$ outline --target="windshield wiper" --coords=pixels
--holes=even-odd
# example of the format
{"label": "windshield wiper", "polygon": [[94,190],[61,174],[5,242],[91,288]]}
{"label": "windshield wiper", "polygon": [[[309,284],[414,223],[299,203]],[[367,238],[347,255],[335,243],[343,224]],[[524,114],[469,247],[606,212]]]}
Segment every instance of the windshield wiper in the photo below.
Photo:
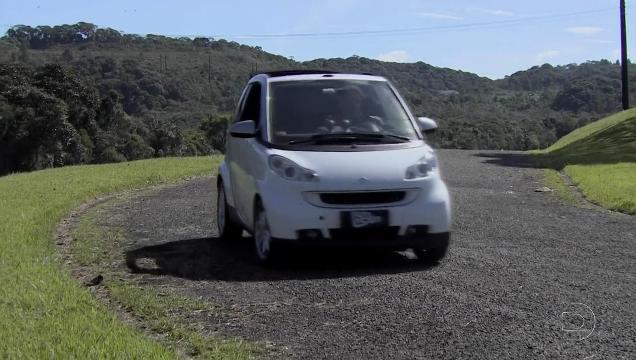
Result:
{"label": "windshield wiper", "polygon": [[412,140],[411,138],[404,136],[392,134],[381,134],[379,135],[383,135],[384,138],[390,138],[394,139],[401,140],[401,142],[408,142]]}
{"label": "windshield wiper", "polygon": [[327,134],[319,134],[313,135],[310,139],[298,140],[290,140],[287,144],[294,145],[292,144],[316,143],[349,142],[353,142],[361,140],[366,141],[381,141],[388,138],[398,140],[401,142],[407,142],[411,140],[410,138],[403,136],[391,134],[371,133],[331,133]]}

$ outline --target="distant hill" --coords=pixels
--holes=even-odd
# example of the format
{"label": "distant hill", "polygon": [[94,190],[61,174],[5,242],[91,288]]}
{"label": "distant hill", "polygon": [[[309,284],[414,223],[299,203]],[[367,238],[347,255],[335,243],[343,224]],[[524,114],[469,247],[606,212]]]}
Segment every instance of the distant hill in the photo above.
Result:
{"label": "distant hill", "polygon": [[[439,146],[457,148],[533,149],[547,146],[572,130],[600,117],[619,110],[620,75],[619,66],[608,61],[599,61],[555,67],[546,65],[519,72],[500,80],[493,80],[462,71],[435,67],[421,62],[405,64],[384,62],[355,56],[344,59],[319,59],[303,62],[268,53],[259,48],[220,39],[194,38],[171,38],[158,35],[137,36],[85,23],[71,25],[30,27],[14,26],[0,40],[0,113],[5,123],[0,145],[0,156],[12,157],[2,172],[74,163],[121,161],[152,156],[198,154],[222,148],[224,120],[233,110],[244,83],[253,71],[304,68],[373,73],[388,77],[400,90],[417,114],[439,119],[441,129],[431,140]],[[40,135],[24,136],[37,117],[54,117],[67,131],[58,131],[55,139]],[[59,111],[46,114],[46,108],[36,106],[44,100],[59,104]],[[60,84],[66,84],[68,89],[79,88],[85,89],[81,95],[55,88]],[[631,84],[636,85],[636,67],[631,65]],[[5,152],[7,148],[23,150]]]}

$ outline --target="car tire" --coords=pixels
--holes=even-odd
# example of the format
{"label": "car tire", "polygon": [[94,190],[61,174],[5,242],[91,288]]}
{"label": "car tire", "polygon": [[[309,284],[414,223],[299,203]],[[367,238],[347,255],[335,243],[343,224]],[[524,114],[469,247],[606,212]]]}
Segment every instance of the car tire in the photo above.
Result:
{"label": "car tire", "polygon": [[232,219],[229,206],[226,197],[223,183],[219,182],[217,193],[217,212],[216,210],[217,217],[216,221],[217,225],[218,235],[220,239],[226,240],[239,238],[242,235],[243,228]]}
{"label": "car tire", "polygon": [[277,255],[279,250],[275,241],[271,234],[265,210],[260,201],[257,201],[254,208],[254,220],[253,229],[254,247],[256,259],[262,264],[268,266],[275,264]]}
{"label": "car tire", "polygon": [[436,247],[432,248],[423,249],[419,248],[413,250],[419,261],[427,263],[436,263],[444,259],[447,254],[449,246],[450,241],[450,236],[443,242],[443,243]]}

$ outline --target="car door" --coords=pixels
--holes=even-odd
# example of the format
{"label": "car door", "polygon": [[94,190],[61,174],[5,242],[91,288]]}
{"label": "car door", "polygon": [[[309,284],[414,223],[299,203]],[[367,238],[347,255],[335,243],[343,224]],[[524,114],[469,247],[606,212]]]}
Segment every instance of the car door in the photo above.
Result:
{"label": "car door", "polygon": [[[255,182],[253,176],[254,163],[259,154],[255,154],[254,147],[257,141],[255,138],[240,138],[233,137],[229,140],[230,166],[230,175],[232,179],[232,194],[236,211],[246,225],[251,225],[252,217],[252,203],[255,192]],[[261,112],[261,85],[258,83],[253,83],[248,86],[243,96],[241,107],[237,113],[235,121],[253,120],[258,128],[260,122]]]}

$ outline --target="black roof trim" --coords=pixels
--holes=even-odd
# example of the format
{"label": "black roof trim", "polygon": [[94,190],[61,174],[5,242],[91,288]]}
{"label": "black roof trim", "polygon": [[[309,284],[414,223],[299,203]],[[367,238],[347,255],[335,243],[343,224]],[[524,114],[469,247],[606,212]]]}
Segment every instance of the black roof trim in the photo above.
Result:
{"label": "black roof trim", "polygon": [[301,75],[324,74],[336,74],[341,73],[336,71],[322,70],[309,70],[297,69],[295,70],[289,70],[273,71],[258,73],[266,75],[270,77],[277,77],[295,75]]}
{"label": "black roof trim", "polygon": [[326,77],[333,74],[352,74],[359,75],[378,76],[372,73],[366,72],[343,72],[328,70],[302,69],[294,69],[292,70],[283,70],[273,71],[255,72],[250,74],[250,78],[257,75],[264,75],[270,77],[277,77],[299,75],[318,75],[322,74],[326,76]]}

